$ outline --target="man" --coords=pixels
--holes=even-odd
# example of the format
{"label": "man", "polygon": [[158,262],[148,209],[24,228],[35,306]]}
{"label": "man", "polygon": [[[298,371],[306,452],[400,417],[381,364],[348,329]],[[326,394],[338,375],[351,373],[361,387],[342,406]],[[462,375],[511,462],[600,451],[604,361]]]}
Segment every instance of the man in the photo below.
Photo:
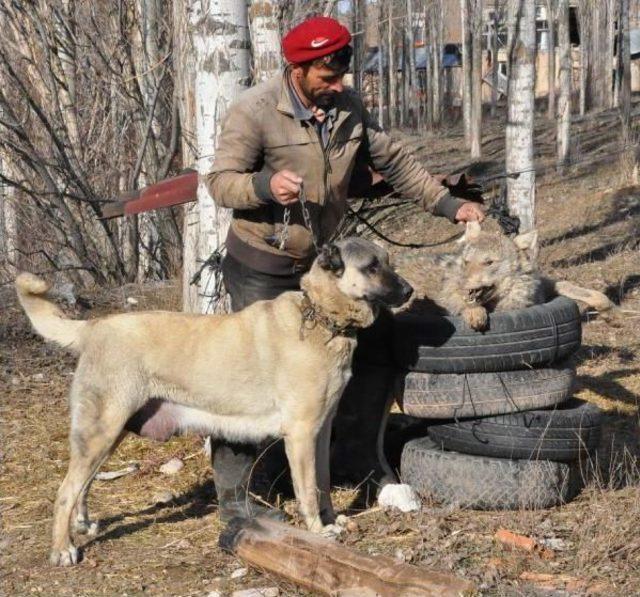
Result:
{"label": "man", "polygon": [[[337,21],[326,17],[313,17],[292,29],[282,40],[283,54],[288,64],[283,74],[246,91],[229,109],[219,142],[213,167],[207,178],[208,189],[218,205],[234,209],[233,218],[226,242],[227,254],[222,266],[224,283],[231,298],[232,310],[239,310],[258,300],[274,298],[284,291],[299,289],[299,280],[315,256],[313,238],[321,245],[332,237],[345,212],[349,185],[358,161],[366,160],[399,193],[420,200],[424,209],[458,222],[484,219],[484,214],[477,204],[457,200],[409,154],[397,143],[392,141],[369,116],[357,94],[342,84],[351,59],[350,32]],[[255,460],[255,447],[218,442],[214,447],[213,468],[222,519],[260,512],[262,508],[247,501],[248,476]],[[371,384],[376,397],[363,409],[356,404],[350,416],[361,421],[369,463],[375,452],[375,437],[384,405],[385,389],[376,382],[377,369],[365,367],[362,371],[354,370],[354,383],[343,400],[349,402],[347,394],[356,396]],[[300,201],[303,192],[312,230],[307,229]],[[389,347],[379,342],[382,351]],[[387,372],[382,386],[389,381]]]}

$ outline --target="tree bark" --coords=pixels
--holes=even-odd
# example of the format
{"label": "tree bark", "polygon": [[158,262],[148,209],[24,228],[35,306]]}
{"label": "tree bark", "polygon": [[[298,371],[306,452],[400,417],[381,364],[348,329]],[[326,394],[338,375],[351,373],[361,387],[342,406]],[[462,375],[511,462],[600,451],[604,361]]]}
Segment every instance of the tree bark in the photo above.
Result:
{"label": "tree bark", "polygon": [[[250,84],[250,65],[247,6],[242,0],[220,0],[215,4],[198,0],[192,0],[190,15],[190,25],[194,46],[196,65],[196,113],[198,172],[203,175],[209,172],[215,156],[216,142],[224,116],[229,105]],[[201,264],[214,253],[222,249],[231,220],[231,210],[217,207],[202,181],[198,190],[198,202],[200,213],[200,231],[199,254]],[[221,278],[216,268],[204,267],[199,288],[203,313],[227,311],[228,306],[220,295]]]}
{"label": "tree bark", "polygon": [[472,109],[471,97],[472,91],[472,43],[471,28],[469,8],[469,0],[461,0],[461,20],[462,44],[462,106],[465,140],[466,146],[470,148],[472,137],[471,127]]}
{"label": "tree bark", "polygon": [[547,115],[549,119],[554,119],[556,114],[556,54],[555,50],[556,40],[556,5],[559,0],[547,0],[546,4],[548,29],[548,98]]}
{"label": "tree bark", "polygon": [[443,93],[443,81],[442,54],[444,31],[444,11],[443,0],[435,0],[433,4],[432,18],[430,19],[431,45],[430,43],[432,68],[431,69],[431,87],[432,123],[434,127],[440,126],[442,115]]}
{"label": "tree bark", "polygon": [[591,44],[591,28],[589,8],[589,0],[579,0],[578,6],[579,10],[580,40],[580,82],[579,111],[581,116],[584,116],[590,104],[589,91]]}
{"label": "tree bark", "polygon": [[506,171],[515,175],[507,178],[507,199],[510,212],[520,218],[520,231],[524,232],[535,227],[535,175],[533,157],[533,130],[536,40],[535,29],[535,0],[512,0],[510,7],[510,18],[517,21],[513,46],[510,58],[511,67],[509,80],[508,115],[506,131]]}
{"label": "tree bark", "polygon": [[383,49],[383,28],[384,16],[382,3],[380,0],[377,8],[378,24],[379,29],[378,36],[378,50],[377,73],[377,93],[378,115],[378,124],[382,129],[384,126],[384,95],[385,88],[384,84]]}
{"label": "tree bark", "polygon": [[406,0],[407,19],[406,24],[406,38],[407,52],[405,57],[408,68],[408,87],[409,99],[408,104],[410,119],[410,125],[421,129],[421,114],[418,96],[417,73],[415,59],[414,17],[413,4],[412,0]]}
{"label": "tree bark", "polygon": [[569,159],[570,141],[571,107],[572,65],[569,24],[569,0],[558,0],[558,37],[559,59],[559,93],[556,118],[557,126],[557,162],[558,170],[561,174]]}
{"label": "tree bark", "polygon": [[471,114],[471,157],[478,159],[481,155],[482,115],[482,60],[483,56],[482,47],[483,5],[483,0],[473,0],[470,5],[472,9],[471,19],[472,27],[472,91]]}
{"label": "tree bark", "polygon": [[620,27],[621,32],[620,39],[620,49],[622,69],[622,73],[620,91],[620,111],[627,142],[630,136],[631,98],[631,68],[630,45],[630,4],[629,0],[621,0]]}
{"label": "tree bark", "polygon": [[252,72],[254,84],[267,80],[280,72],[282,66],[279,29],[276,9],[274,0],[252,0],[249,9],[249,17],[252,57],[253,61]]}
{"label": "tree bark", "polygon": [[365,597],[401,595],[410,596],[454,597],[475,592],[470,582],[448,574],[398,562],[387,556],[370,556],[310,532],[262,517],[249,519],[234,519],[220,536],[220,546],[260,570],[265,570],[297,584],[311,591],[325,595],[337,595]]}
{"label": "tree bark", "polygon": [[491,25],[491,79],[492,83],[491,96],[491,116],[495,117],[497,108],[498,94],[498,75],[499,71],[498,52],[498,31],[499,21],[497,7],[496,8]]}
{"label": "tree bark", "polygon": [[397,122],[396,109],[398,100],[397,85],[397,73],[395,55],[394,33],[395,29],[393,19],[393,0],[388,0],[388,24],[387,35],[388,57],[388,78],[389,100],[389,124],[390,128],[395,128]]}

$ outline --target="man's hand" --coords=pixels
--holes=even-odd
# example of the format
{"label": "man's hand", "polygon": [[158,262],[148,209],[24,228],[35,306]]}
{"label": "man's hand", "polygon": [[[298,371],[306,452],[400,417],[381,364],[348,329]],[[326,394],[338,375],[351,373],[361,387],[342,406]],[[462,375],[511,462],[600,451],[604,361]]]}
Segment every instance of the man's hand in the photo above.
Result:
{"label": "man's hand", "polygon": [[482,207],[478,203],[472,202],[466,202],[461,205],[456,213],[455,218],[457,222],[464,222],[475,221],[482,222],[486,217]]}
{"label": "man's hand", "polygon": [[276,201],[285,207],[299,201],[300,186],[302,182],[302,178],[293,172],[286,170],[281,170],[273,175],[270,180],[270,189]]}

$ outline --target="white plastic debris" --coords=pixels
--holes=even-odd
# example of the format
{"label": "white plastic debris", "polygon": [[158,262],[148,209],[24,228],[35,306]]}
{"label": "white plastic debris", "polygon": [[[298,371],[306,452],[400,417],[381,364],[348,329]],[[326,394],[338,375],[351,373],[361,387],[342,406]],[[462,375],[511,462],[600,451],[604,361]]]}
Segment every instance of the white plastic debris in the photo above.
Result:
{"label": "white plastic debris", "polygon": [[248,569],[246,568],[240,568],[233,571],[230,576],[231,579],[237,579],[242,578],[248,574]]}
{"label": "white plastic debris", "polygon": [[125,468],[114,471],[109,471],[99,472],[95,475],[95,479],[100,480],[113,480],[127,475],[137,471],[139,468],[139,464],[135,463],[132,463]]}
{"label": "white plastic debris", "polygon": [[241,590],[236,591],[232,592],[231,597],[277,597],[280,595],[280,591],[278,587],[268,587],[264,588],[253,588]]}
{"label": "white plastic debris", "polygon": [[159,467],[159,472],[169,475],[173,475],[178,473],[184,467],[184,463],[181,459],[177,458],[173,458],[168,461]]}
{"label": "white plastic debris", "polygon": [[419,497],[413,488],[406,484],[387,484],[381,490],[378,497],[378,503],[380,507],[398,509],[403,512],[409,512],[421,510],[421,503]]}

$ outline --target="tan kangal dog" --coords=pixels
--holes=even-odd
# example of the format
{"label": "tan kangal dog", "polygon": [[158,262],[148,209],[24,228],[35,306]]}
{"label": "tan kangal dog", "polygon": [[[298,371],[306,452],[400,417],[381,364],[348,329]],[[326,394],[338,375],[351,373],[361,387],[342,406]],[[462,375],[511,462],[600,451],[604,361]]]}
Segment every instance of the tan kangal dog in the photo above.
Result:
{"label": "tan kangal dog", "polygon": [[556,296],[561,295],[584,303],[600,312],[606,312],[616,307],[603,293],[577,286],[569,282],[552,280],[539,274],[535,267],[538,250],[537,232],[533,230],[511,238],[501,233],[482,230],[478,222],[472,222],[467,225],[466,233],[460,242],[460,249],[454,254],[438,256],[435,261],[445,268],[442,290],[436,302],[454,315],[460,315],[471,328],[478,330],[486,329],[489,312],[519,309],[545,302]]}
{"label": "tan kangal dog", "polygon": [[177,431],[194,431],[236,441],[260,441],[269,437],[284,437],[296,497],[308,529],[321,533],[334,519],[329,488],[329,446],[331,422],[341,395],[351,375],[351,362],[356,343],[355,332],[374,323],[378,305],[399,306],[408,299],[413,289],[391,269],[386,252],[365,240],[349,238],[325,247],[301,282],[302,292],[286,292],[274,300],[258,302],[240,312],[228,315],[198,315],[158,311],[112,315],[89,321],[68,320],[55,305],[43,297],[49,286],[36,276],[24,272],[15,280],[19,299],[38,334],[80,355],[70,394],[70,460],[68,472],[60,488],[55,505],[51,559],[53,565],[77,564],[79,554],[70,537],[71,527],[78,532],[95,532],[97,527],[87,519],[86,496],[93,477],[129,429],[142,430],[142,434],[162,439]]}

